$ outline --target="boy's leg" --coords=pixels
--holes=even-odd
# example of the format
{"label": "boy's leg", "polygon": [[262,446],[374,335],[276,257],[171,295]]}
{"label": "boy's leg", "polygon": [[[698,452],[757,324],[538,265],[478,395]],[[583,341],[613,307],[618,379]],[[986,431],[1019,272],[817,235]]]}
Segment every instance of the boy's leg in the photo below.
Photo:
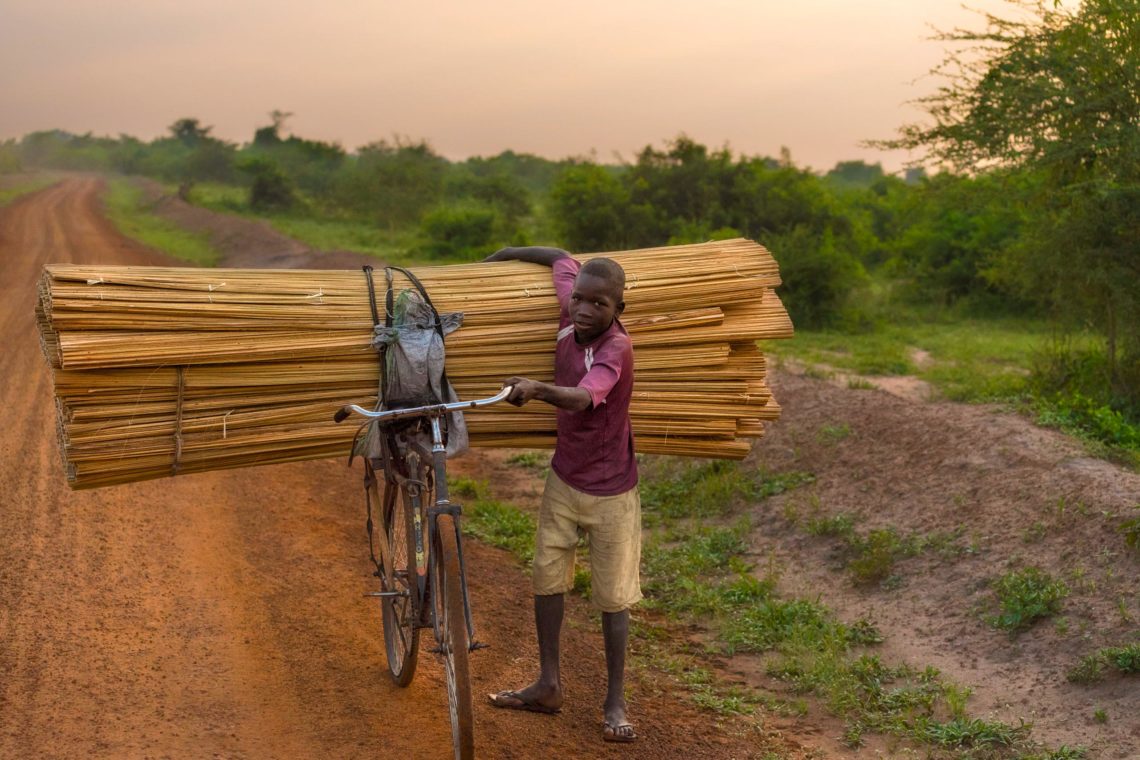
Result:
{"label": "boy's leg", "polygon": [[488,695],[493,705],[500,707],[552,713],[560,709],[563,699],[560,678],[560,630],[564,613],[564,592],[572,588],[574,555],[578,537],[573,492],[552,473],[548,478],[539,517],[533,573],[535,619],[540,661],[540,673],[537,680],[523,689]]}
{"label": "boy's leg", "polygon": [[639,493],[636,488],[629,492],[612,497],[598,497],[588,518],[583,521],[588,523],[593,602],[601,608],[608,680],[604,711],[603,739],[614,742],[631,742],[637,738],[633,726],[629,723],[624,695],[624,675],[629,626],[629,607],[641,599],[639,576],[641,519]]}
{"label": "boy's leg", "polygon": [[618,612],[603,612],[602,619],[608,680],[607,694],[604,706],[604,723],[603,738],[609,741],[623,742],[636,740],[636,733],[627,718],[624,694],[624,676],[629,626],[629,609]]}
{"label": "boy's leg", "polygon": [[522,692],[528,696],[533,697],[534,702],[551,707],[560,707],[562,703],[562,690],[560,676],[560,631],[564,614],[564,593],[551,595],[536,595],[534,600],[536,630],[539,648],[540,664],[540,676],[537,682]]}

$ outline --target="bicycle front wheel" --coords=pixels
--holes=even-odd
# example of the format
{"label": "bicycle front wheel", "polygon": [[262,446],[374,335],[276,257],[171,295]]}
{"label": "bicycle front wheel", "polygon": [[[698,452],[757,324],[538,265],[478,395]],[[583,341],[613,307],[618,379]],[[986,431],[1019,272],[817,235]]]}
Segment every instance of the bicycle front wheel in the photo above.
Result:
{"label": "bicycle front wheel", "polygon": [[453,740],[456,760],[471,760],[474,756],[474,736],[469,664],[469,643],[460,570],[455,522],[451,515],[440,515],[437,519],[437,536],[435,556],[432,562],[435,608],[441,638],[440,649],[445,666]]}
{"label": "bicycle front wheel", "polygon": [[392,484],[386,488],[385,522],[391,557],[391,567],[385,567],[381,576],[383,591],[389,593],[382,600],[382,616],[386,655],[390,675],[396,684],[403,687],[410,684],[414,676],[417,662],[419,630],[415,625],[414,585],[416,576],[415,561],[414,522],[411,512],[412,508]]}

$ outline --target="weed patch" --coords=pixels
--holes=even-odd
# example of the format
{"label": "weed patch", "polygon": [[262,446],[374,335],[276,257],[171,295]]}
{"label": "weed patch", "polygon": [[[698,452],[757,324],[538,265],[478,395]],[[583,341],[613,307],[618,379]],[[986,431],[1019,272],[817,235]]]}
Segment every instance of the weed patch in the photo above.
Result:
{"label": "weed patch", "polygon": [[847,438],[852,432],[850,426],[845,423],[835,425],[825,425],[820,428],[818,432],[818,437],[821,442],[831,444],[835,444]]}
{"label": "weed patch", "polygon": [[549,452],[531,451],[512,455],[507,460],[508,464],[527,469],[540,470],[545,469],[549,464],[550,460],[550,456]]}
{"label": "weed patch", "polygon": [[515,507],[489,498],[487,483],[466,478],[457,478],[449,481],[450,492],[457,499],[471,500],[464,503],[462,525],[464,532],[496,547],[508,550],[528,566],[533,559],[536,522],[533,516]]}
{"label": "weed patch", "polygon": [[1140,517],[1136,517],[1121,523],[1118,527],[1118,532],[1122,534],[1126,545],[1140,554]]}
{"label": "weed patch", "polygon": [[839,513],[834,515],[809,517],[803,527],[811,535],[840,538],[844,545],[845,565],[857,585],[887,584],[895,577],[893,573],[895,565],[900,559],[917,555],[927,549],[934,549],[947,556],[957,552],[956,544],[959,533],[939,533],[928,536],[915,535],[903,536],[893,527],[878,529],[861,534],[855,530],[855,519],[847,513]]}
{"label": "weed patch", "polygon": [[1102,648],[1083,658],[1076,667],[1067,674],[1068,680],[1077,683],[1093,683],[1103,679],[1107,670],[1111,669],[1123,674],[1133,674],[1140,673],[1140,642],[1122,646]]}
{"label": "weed patch", "polygon": [[1063,582],[1055,580],[1047,573],[1035,567],[1008,572],[993,583],[994,592],[1000,609],[999,613],[989,619],[991,625],[1013,634],[1028,628],[1039,619],[1058,613],[1063,599],[1068,595],[1069,589]]}
{"label": "weed patch", "polygon": [[813,481],[815,476],[802,472],[770,473],[750,471],[734,462],[719,460],[697,465],[680,463],[684,460],[666,459],[644,467],[641,489],[642,506],[646,512],[664,519],[691,517],[705,518],[727,514],[740,501],[755,501],[775,495]]}

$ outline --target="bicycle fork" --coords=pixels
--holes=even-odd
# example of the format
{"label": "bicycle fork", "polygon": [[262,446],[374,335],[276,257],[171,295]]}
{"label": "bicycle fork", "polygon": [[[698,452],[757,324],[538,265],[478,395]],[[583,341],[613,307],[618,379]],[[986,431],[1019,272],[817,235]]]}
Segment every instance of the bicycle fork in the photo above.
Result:
{"label": "bicycle fork", "polygon": [[[438,531],[438,517],[442,514],[451,515],[455,535],[459,566],[459,573],[469,651],[485,648],[489,645],[476,641],[470,606],[461,528],[462,506],[450,502],[446,471],[446,450],[443,440],[440,418],[433,415],[430,419],[432,436],[432,459],[435,476],[437,497],[434,505],[427,510],[429,536],[431,540],[429,544],[433,548],[439,545],[436,539]],[[432,620],[433,629],[437,642],[444,641],[439,621],[433,607]],[[440,647],[436,646],[435,651],[439,651]]]}

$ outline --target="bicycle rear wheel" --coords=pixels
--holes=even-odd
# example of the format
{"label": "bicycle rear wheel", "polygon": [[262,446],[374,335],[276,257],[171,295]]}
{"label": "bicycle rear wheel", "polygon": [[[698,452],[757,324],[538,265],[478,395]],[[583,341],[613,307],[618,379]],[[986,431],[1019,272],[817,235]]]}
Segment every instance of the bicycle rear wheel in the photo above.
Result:
{"label": "bicycle rear wheel", "polygon": [[415,577],[414,556],[414,525],[410,506],[393,484],[387,484],[384,509],[388,543],[391,554],[391,568],[385,568],[381,576],[383,591],[395,594],[382,597],[382,621],[388,667],[391,676],[398,686],[408,686],[414,677],[418,656],[419,629],[415,625],[414,589]]}
{"label": "bicycle rear wheel", "polygon": [[469,664],[469,644],[460,571],[455,523],[452,515],[438,515],[437,522],[435,556],[432,561],[434,602],[441,638],[439,643],[445,666],[453,740],[456,760],[471,760],[474,756],[474,736]]}

